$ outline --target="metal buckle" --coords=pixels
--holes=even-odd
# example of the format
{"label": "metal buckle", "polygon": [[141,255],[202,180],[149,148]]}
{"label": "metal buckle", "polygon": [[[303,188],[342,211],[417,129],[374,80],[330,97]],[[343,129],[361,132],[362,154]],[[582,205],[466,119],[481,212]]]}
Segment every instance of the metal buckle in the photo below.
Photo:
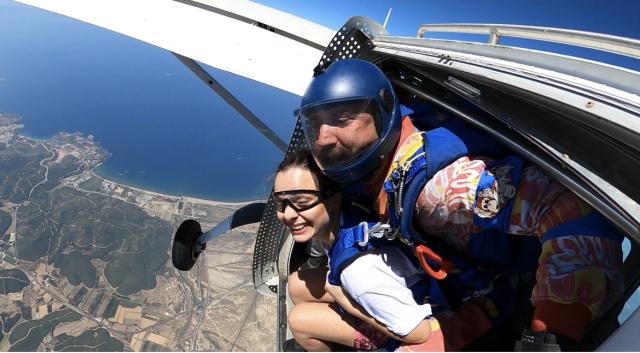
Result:
{"label": "metal buckle", "polygon": [[368,223],[364,221],[360,223],[359,223],[358,227],[361,227],[363,231],[363,241],[358,241],[358,245],[362,247],[364,247],[368,244],[369,238],[369,232]]}
{"label": "metal buckle", "polygon": [[364,247],[368,244],[370,236],[376,238],[380,238],[384,237],[389,240],[395,239],[395,233],[391,235],[393,228],[388,224],[379,222],[370,228],[369,229],[368,223],[363,221],[358,225],[363,231],[363,240],[358,242],[358,246]]}

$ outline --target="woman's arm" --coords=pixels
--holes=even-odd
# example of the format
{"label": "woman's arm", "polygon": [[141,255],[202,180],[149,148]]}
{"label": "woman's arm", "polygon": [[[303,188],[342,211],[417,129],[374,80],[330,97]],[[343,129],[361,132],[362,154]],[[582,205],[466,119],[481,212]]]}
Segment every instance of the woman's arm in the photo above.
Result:
{"label": "woman's arm", "polygon": [[426,341],[429,339],[431,332],[431,327],[428,319],[422,320],[407,336],[400,336],[391,331],[383,324],[379,322],[366,312],[363,307],[356,302],[346,293],[342,287],[332,285],[327,282],[325,285],[326,292],[330,294],[338,305],[344,309],[348,313],[366,323],[390,337],[404,343],[415,344],[421,343]]}
{"label": "woman's arm", "polygon": [[324,287],[324,283],[326,279],[327,272],[327,268],[314,268],[312,269],[300,269],[289,275],[287,286],[290,297],[294,305],[305,302],[316,302],[333,303],[333,298],[327,294]]}

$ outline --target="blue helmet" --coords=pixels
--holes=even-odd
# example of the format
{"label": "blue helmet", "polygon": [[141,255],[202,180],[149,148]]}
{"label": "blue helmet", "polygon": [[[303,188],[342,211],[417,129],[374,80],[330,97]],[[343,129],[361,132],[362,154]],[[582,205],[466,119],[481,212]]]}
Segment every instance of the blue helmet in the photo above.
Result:
{"label": "blue helmet", "polygon": [[323,73],[315,77],[308,87],[302,99],[300,111],[301,120],[306,140],[313,156],[323,173],[332,179],[341,183],[353,182],[370,174],[375,168],[379,167],[398,142],[401,125],[401,119],[399,103],[390,81],[378,67],[367,61],[356,59],[346,59],[335,62]]}

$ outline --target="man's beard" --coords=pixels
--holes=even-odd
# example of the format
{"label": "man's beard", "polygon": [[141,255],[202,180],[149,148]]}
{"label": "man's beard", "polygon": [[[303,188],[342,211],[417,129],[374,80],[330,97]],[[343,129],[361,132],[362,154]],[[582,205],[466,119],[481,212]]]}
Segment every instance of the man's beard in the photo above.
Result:
{"label": "man's beard", "polygon": [[360,153],[354,153],[350,151],[344,147],[339,145],[334,145],[321,148],[316,150],[314,154],[318,163],[321,167],[326,168],[341,166],[346,164],[355,158],[355,154],[356,155]]}

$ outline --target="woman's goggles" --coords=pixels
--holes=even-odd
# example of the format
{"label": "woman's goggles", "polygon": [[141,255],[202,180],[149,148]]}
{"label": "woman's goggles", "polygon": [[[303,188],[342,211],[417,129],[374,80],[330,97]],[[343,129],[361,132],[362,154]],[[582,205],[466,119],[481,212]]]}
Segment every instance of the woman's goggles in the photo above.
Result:
{"label": "woman's goggles", "polygon": [[329,197],[332,193],[331,191],[323,192],[316,190],[290,190],[286,191],[273,192],[273,197],[277,212],[284,212],[287,205],[293,208],[296,212],[300,212],[308,210],[314,207],[324,200],[324,198]]}

